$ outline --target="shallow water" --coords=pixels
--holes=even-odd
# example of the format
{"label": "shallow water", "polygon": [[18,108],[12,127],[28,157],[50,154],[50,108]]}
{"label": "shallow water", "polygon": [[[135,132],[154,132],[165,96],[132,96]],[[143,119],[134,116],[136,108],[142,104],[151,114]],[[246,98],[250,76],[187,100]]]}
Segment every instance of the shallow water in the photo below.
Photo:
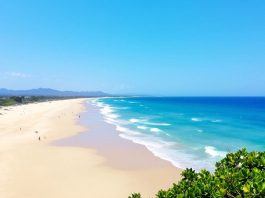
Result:
{"label": "shallow water", "polygon": [[100,110],[106,122],[115,125],[116,130],[120,132],[120,136],[145,146],[157,156],[170,161],[176,166],[180,168],[192,167],[197,170],[204,168],[213,171],[215,162],[224,157],[227,152],[235,151],[245,146],[249,150],[265,150],[265,98],[251,98],[235,97],[231,98],[221,97],[143,97],[144,98],[136,97],[133,98],[106,98],[89,100],[88,102],[100,108]]}
{"label": "shallow water", "polygon": [[117,168],[121,170],[136,170],[158,168],[165,168],[174,170],[178,172],[168,161],[161,160],[155,156],[141,144],[134,144],[129,140],[119,137],[114,125],[104,122],[103,115],[100,114],[99,107],[93,106],[87,103],[87,111],[84,111],[80,116],[78,120],[80,125],[85,126],[86,130],[73,136],[57,140],[50,143],[55,146],[65,146],[87,148],[95,150],[99,154],[104,158],[105,163],[112,167]]}

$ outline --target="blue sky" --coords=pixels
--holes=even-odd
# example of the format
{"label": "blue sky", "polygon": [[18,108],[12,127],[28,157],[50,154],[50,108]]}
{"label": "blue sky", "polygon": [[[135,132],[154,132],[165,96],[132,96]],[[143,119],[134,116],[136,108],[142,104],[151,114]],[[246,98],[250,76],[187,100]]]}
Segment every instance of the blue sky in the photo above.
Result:
{"label": "blue sky", "polygon": [[146,0],[103,0],[93,1],[85,0],[61,1],[48,0],[42,1],[28,0],[0,0],[0,86],[12,89],[24,89],[42,87],[48,87],[63,90],[100,90],[112,93],[170,95],[182,95],[186,96],[195,95],[221,95],[265,95],[265,1],[258,0],[246,1],[238,0],[206,1]]}

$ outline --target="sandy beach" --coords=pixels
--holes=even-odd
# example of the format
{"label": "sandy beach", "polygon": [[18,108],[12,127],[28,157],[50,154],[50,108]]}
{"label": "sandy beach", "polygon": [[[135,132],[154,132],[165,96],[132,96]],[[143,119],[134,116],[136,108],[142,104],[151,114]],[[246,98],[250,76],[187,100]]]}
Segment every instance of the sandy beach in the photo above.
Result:
{"label": "sandy beach", "polygon": [[174,167],[168,162],[160,159],[155,156],[143,146],[118,137],[118,133],[113,126],[104,123],[96,109],[90,108],[84,105],[86,99],[73,99],[7,107],[0,108],[0,197],[7,198],[53,198],[51,197],[74,198],[90,197],[97,198],[125,198],[133,192],[141,192],[144,197],[154,197],[155,193],[160,189],[168,187],[179,179],[181,170]]}

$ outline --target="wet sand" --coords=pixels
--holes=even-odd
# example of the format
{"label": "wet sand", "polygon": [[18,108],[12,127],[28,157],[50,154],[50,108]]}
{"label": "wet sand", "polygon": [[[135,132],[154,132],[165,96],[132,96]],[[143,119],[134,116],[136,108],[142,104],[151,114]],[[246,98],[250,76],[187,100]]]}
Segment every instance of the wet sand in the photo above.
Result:
{"label": "wet sand", "polygon": [[118,131],[116,130],[114,125],[109,124],[105,122],[103,117],[99,112],[99,108],[89,104],[85,106],[87,110],[81,114],[81,118],[79,122],[82,126],[85,126],[88,130],[77,135],[63,139],[53,142],[53,145],[66,146],[70,146],[88,148],[92,148],[96,150],[100,155],[105,157],[108,164],[115,168],[127,170],[129,169],[133,170],[136,169],[157,168],[174,169],[179,170],[174,167],[168,162],[159,158],[154,156],[145,146],[138,144],[134,143],[131,141],[120,137]]}

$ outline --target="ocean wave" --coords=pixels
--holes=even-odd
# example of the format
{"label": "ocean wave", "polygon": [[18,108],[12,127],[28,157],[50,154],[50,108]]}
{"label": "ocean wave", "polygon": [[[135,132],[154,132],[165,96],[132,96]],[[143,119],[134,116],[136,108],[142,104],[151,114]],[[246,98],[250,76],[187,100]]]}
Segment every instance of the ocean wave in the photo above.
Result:
{"label": "ocean wave", "polygon": [[120,117],[118,114],[109,114],[108,116],[111,118],[116,119]]}
{"label": "ocean wave", "polygon": [[166,123],[160,123],[152,122],[148,122],[147,119],[140,119],[132,118],[128,120],[130,121],[128,122],[135,123],[140,123],[145,125],[158,126],[169,126],[172,124]]}
{"label": "ocean wave", "polygon": [[199,122],[203,121],[199,118],[197,118],[193,117],[192,119],[191,117],[191,121],[195,122]]}
{"label": "ocean wave", "polygon": [[131,108],[129,107],[115,107],[115,109],[120,110],[126,110]]}
{"label": "ocean wave", "polygon": [[128,101],[128,103],[132,104],[136,104],[140,102],[138,102]]}
{"label": "ocean wave", "polygon": [[217,119],[215,120],[211,120],[211,122],[216,123],[222,122],[222,120]]}
{"label": "ocean wave", "polygon": [[226,156],[226,152],[222,151],[220,151],[216,150],[216,148],[212,146],[205,146],[204,149],[205,149],[205,153],[206,153],[213,157],[225,157]]}
{"label": "ocean wave", "polygon": [[98,101],[95,102],[96,106],[100,107],[104,107],[104,103],[100,102],[96,102]]}
{"label": "ocean wave", "polygon": [[[147,135],[139,133],[136,133],[139,135],[135,136],[131,136],[131,134],[122,133],[124,134],[120,134],[120,136],[125,138],[128,139],[132,140],[133,142],[141,144],[151,148],[168,148],[173,146],[176,144],[173,142],[163,141],[162,139],[154,137],[154,136]],[[129,129],[128,131],[130,131]]]}
{"label": "ocean wave", "polygon": [[101,110],[102,113],[105,114],[109,114],[115,111],[110,107],[111,106],[105,105]]}
{"label": "ocean wave", "polygon": [[178,148],[179,146],[174,142],[164,141],[157,137],[140,134],[135,136],[125,133],[120,133],[119,136],[126,139],[130,140],[135,143],[143,145],[149,150],[156,156],[162,159],[170,162],[174,166],[182,169],[191,167],[197,171],[206,168],[211,171],[214,171],[214,166],[215,160],[206,160],[198,158],[195,155],[185,152],[185,150]]}
{"label": "ocean wave", "polygon": [[116,126],[116,130],[122,132],[126,132],[127,129],[118,125]]}
{"label": "ocean wave", "polygon": [[119,125],[114,125],[116,126],[116,130],[120,132],[125,133],[132,135],[138,135],[141,134],[137,132],[129,129],[125,127],[123,127]]}
{"label": "ocean wave", "polygon": [[139,125],[139,126],[136,127],[139,129],[145,130],[149,128],[148,127]]}
{"label": "ocean wave", "polygon": [[110,124],[117,124],[117,121],[116,120],[109,117],[105,117],[104,120],[106,122]]}
{"label": "ocean wave", "polygon": [[120,117],[120,115],[116,113],[116,110],[119,108],[115,108],[109,105],[105,104],[102,102],[94,102],[94,106],[95,105],[100,108],[100,113],[104,115],[105,117],[113,119],[116,119]]}
{"label": "ocean wave", "polygon": [[150,128],[150,131],[153,132],[159,132],[162,131],[158,128]]}
{"label": "ocean wave", "polygon": [[117,102],[124,102],[126,100],[122,99],[117,99],[113,101]]}
{"label": "ocean wave", "polygon": [[113,124],[112,122],[112,125],[115,125],[116,128],[115,128],[117,131],[122,133],[125,134],[132,136],[136,136],[140,135],[140,133],[134,130],[130,130],[130,129],[125,127],[118,124]]}
{"label": "ocean wave", "polygon": [[169,126],[172,124],[167,123],[163,123],[149,122],[144,122],[143,124],[157,126]]}
{"label": "ocean wave", "polygon": [[97,103],[98,99],[89,99],[88,98],[87,103],[94,105],[96,105],[96,101]]}
{"label": "ocean wave", "polygon": [[[214,163],[216,158],[201,159],[192,153],[187,153],[188,149],[184,145],[180,145],[175,142],[177,141],[171,141],[171,137],[169,138],[170,135],[165,131],[165,134],[161,132],[160,136],[154,134],[163,131],[155,126],[170,126],[170,123],[158,122],[152,122],[147,119],[138,119],[133,117],[128,120],[123,120],[118,118],[122,116],[118,114],[119,107],[114,107],[99,100],[94,100],[90,103],[99,107],[100,112],[103,116],[104,120],[108,123],[115,126],[116,130],[119,132],[119,136],[126,139],[131,140],[132,142],[140,144],[144,146],[149,150],[156,156],[162,159],[166,160],[170,162],[175,166],[181,168],[185,168],[192,167],[196,170],[199,170],[203,168],[208,168],[210,171]],[[209,152],[216,156],[221,156],[211,151],[219,152],[215,150],[207,148],[205,151]],[[136,126],[135,130],[128,127],[133,124],[138,126]],[[141,130],[149,130],[154,133],[145,133]]]}
{"label": "ocean wave", "polygon": [[109,124],[115,124],[113,125],[122,124],[128,124],[125,121],[117,119],[121,116],[115,111],[119,108],[115,108],[111,106],[100,101],[98,100],[100,99],[92,99],[88,101],[90,102],[89,103],[98,107],[101,114],[103,115],[104,121],[108,123]]}
{"label": "ocean wave", "polygon": [[129,122],[133,123],[137,123],[141,121],[140,119],[132,118],[133,119],[129,119]]}
{"label": "ocean wave", "polygon": [[111,118],[112,114],[104,115],[102,114],[105,121],[110,124],[117,125],[126,125],[130,124],[126,121],[121,119],[118,119],[121,117],[118,115],[117,114],[118,118],[113,118],[112,117]]}

